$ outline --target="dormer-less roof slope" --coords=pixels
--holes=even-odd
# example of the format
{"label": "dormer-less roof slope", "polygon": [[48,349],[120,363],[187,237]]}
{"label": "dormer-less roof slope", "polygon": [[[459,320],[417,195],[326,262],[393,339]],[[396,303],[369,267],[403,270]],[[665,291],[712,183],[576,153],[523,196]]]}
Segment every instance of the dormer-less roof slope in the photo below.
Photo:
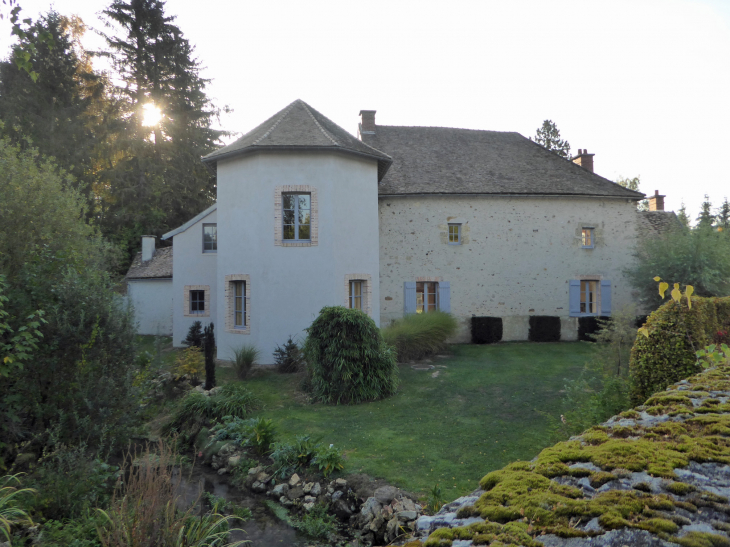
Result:
{"label": "dormer-less roof slope", "polygon": [[393,161],[389,156],[361,141],[327,118],[302,100],[297,100],[233,143],[203,157],[203,162],[215,162],[221,159],[263,150],[330,150],[375,159],[378,163],[378,181],[382,179]]}
{"label": "dormer-less roof slope", "polygon": [[149,261],[143,262],[141,252],[137,253],[125,277],[127,280],[140,279],[164,279],[173,277],[173,247],[164,247],[162,248],[157,248]]}
{"label": "dormer-less roof slope", "polygon": [[642,199],[644,194],[629,190],[563,158],[515,132],[503,132],[433,127],[377,126],[374,134],[362,133],[363,140],[368,144],[389,154],[393,159],[393,164],[379,187],[379,195],[422,194],[486,194],[571,195],[620,197],[637,200]]}

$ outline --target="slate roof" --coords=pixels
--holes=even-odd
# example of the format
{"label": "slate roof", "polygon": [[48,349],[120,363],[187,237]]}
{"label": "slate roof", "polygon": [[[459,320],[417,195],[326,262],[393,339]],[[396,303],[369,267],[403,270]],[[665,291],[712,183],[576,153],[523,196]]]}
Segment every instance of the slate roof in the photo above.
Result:
{"label": "slate roof", "polygon": [[203,162],[209,163],[236,155],[250,153],[262,150],[292,149],[313,150],[331,150],[371,158],[378,161],[378,181],[382,179],[393,161],[389,156],[361,141],[327,118],[302,100],[297,100],[231,144],[224,147],[203,157]]}
{"label": "slate roof", "polygon": [[681,223],[673,211],[644,211],[639,213],[640,220],[646,228],[650,230],[656,235],[662,235],[681,227]]}
{"label": "slate roof", "polygon": [[393,164],[379,186],[379,195],[410,194],[517,194],[542,195],[577,195],[623,197],[636,200],[642,199],[644,194],[629,190],[561,157],[515,132],[504,132],[433,127],[377,126],[374,134],[363,133],[362,138],[366,143],[389,154],[393,159]]}
{"label": "slate roof", "polygon": [[173,247],[162,247],[156,249],[151,260],[142,263],[141,252],[136,255],[125,277],[126,280],[137,279],[173,278]]}

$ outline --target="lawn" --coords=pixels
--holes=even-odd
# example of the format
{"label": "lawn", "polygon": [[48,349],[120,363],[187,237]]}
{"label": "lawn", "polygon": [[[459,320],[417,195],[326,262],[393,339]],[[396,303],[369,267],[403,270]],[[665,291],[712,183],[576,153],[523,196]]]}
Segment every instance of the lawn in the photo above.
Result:
{"label": "lawn", "polygon": [[[576,377],[591,356],[591,344],[580,343],[510,343],[484,346],[466,345],[451,346],[453,356],[432,359],[433,370],[415,370],[407,364],[400,367],[401,385],[397,394],[386,400],[352,406],[329,406],[308,403],[298,388],[301,376],[265,372],[245,382],[266,405],[256,415],[274,419],[283,438],[309,434],[343,449],[347,455],[347,472],[364,472],[419,494],[424,494],[438,483],[447,502],[473,490],[482,476],[513,461],[530,459],[551,442],[548,415],[559,418],[561,391],[566,379]],[[221,382],[233,377],[231,369],[218,371]]]}

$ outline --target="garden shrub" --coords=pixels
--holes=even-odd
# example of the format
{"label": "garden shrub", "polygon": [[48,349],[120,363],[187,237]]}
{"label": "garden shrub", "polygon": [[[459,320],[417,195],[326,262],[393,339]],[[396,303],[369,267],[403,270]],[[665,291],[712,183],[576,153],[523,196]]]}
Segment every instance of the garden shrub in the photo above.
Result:
{"label": "garden shrub", "polygon": [[560,340],[561,332],[561,322],[560,317],[554,316],[529,316],[529,327],[528,340],[534,342],[552,342]]}
{"label": "garden shrub", "polygon": [[200,321],[195,321],[189,328],[186,338],[182,342],[182,344],[188,347],[196,347],[202,349],[203,345],[203,337],[204,339],[203,329],[202,325]]}
{"label": "garden shrub", "polygon": [[301,371],[304,367],[305,362],[302,351],[298,344],[292,340],[291,335],[283,347],[277,345],[274,353],[274,357],[278,372],[283,373],[296,373]]}
{"label": "garden shrub", "polygon": [[472,317],[471,322],[471,333],[472,343],[479,344],[487,344],[501,341],[503,334],[503,323],[501,317]]}
{"label": "garden shrub", "polygon": [[246,344],[234,349],[233,350],[234,356],[233,367],[236,373],[237,377],[241,380],[245,379],[253,366],[260,355],[260,351],[253,345]]}
{"label": "garden shrub", "polygon": [[192,345],[178,353],[173,369],[174,374],[179,377],[187,375],[190,379],[191,385],[200,385],[200,377],[204,371],[204,359],[201,347]]}
{"label": "garden shrub", "polygon": [[404,362],[425,357],[443,350],[446,346],[446,340],[455,333],[457,326],[457,321],[451,314],[439,311],[433,311],[428,313],[410,314],[395,321],[390,325],[382,330],[383,338],[388,345],[395,348],[398,362]]}
{"label": "garden shrub", "polygon": [[215,369],[215,347],[216,349],[214,330],[214,324],[210,323],[204,330],[203,347],[205,362],[205,375],[206,379],[204,389],[209,390],[216,386]]}
{"label": "garden shrub", "polygon": [[314,398],[328,404],[351,404],[384,398],[395,393],[398,383],[398,369],[393,351],[384,341],[382,335],[372,319],[359,310],[337,306],[322,308],[319,315],[308,329],[308,337],[304,348],[311,388]]}
{"label": "garden shrub", "polygon": [[209,446],[219,441],[226,440],[232,440],[242,447],[252,447],[259,455],[263,455],[269,452],[276,435],[276,428],[272,420],[259,417],[245,420],[237,417],[225,416],[222,423],[217,424],[211,429],[212,437],[208,445]]}
{"label": "garden shrub", "polygon": [[686,298],[682,297],[681,302],[669,301],[650,315],[646,322],[647,336],[638,335],[631,352],[630,367],[633,384],[631,396],[633,404],[641,404],[652,394],[665,388],[669,385],[701,371],[702,367],[697,361],[696,352],[713,342],[718,332],[730,323],[730,297],[718,298],[691,297],[692,307],[688,307]]}
{"label": "garden shrub", "polygon": [[309,467],[316,467],[326,478],[333,472],[344,470],[344,456],[341,450],[332,445],[324,446],[319,440],[315,440],[309,435],[297,436],[292,443],[278,442],[274,444],[271,457],[274,462],[274,476],[285,477],[295,472],[304,470]]}

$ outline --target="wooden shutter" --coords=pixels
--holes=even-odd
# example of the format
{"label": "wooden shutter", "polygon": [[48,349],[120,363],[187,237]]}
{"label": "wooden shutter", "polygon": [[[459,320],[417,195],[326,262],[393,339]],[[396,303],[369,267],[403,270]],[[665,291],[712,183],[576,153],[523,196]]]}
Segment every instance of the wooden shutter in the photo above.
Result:
{"label": "wooden shutter", "polygon": [[405,281],[404,284],[404,314],[411,314],[416,313],[417,306],[416,291],[416,282],[412,281]]}
{"label": "wooden shutter", "polygon": [[611,290],[611,282],[607,280],[601,280],[600,285],[601,311],[601,316],[610,316],[611,314],[612,295]]}
{"label": "wooden shutter", "polygon": [[438,306],[439,310],[447,313],[451,313],[450,296],[450,282],[443,281],[438,283],[438,295],[439,299]]}
{"label": "wooden shutter", "polygon": [[580,315],[580,280],[569,280],[569,316],[573,317]]}

